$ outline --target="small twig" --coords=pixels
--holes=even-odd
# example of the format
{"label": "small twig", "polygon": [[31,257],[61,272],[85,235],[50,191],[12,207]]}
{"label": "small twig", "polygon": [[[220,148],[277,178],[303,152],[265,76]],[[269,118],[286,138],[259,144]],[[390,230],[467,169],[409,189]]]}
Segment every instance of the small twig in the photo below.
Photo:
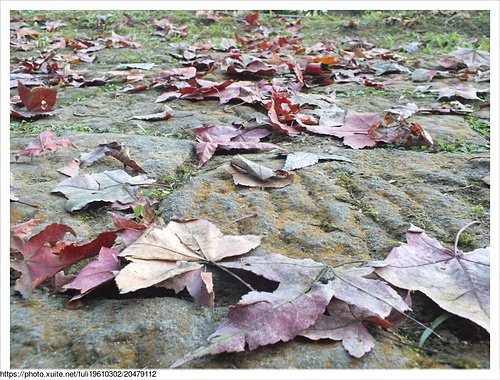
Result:
{"label": "small twig", "polygon": [[251,104],[248,102],[244,102],[246,101],[239,103],[229,106],[224,107],[224,111],[228,111],[229,110],[237,107],[240,106],[247,104]]}
{"label": "small twig", "polygon": [[16,202],[24,205],[30,206],[35,208],[39,208],[40,206],[32,204],[19,200],[16,200],[12,202]]}
{"label": "small twig", "polygon": [[350,264],[362,263],[366,263],[368,261],[366,260],[357,260],[353,261],[345,262],[339,264],[333,265],[332,264],[331,268],[335,268]]}
{"label": "small twig", "polygon": [[235,278],[252,291],[256,291],[255,290],[251,285],[246,282],[240,277],[226,268],[213,261],[208,261],[208,263],[212,264],[216,267],[229,274]]}
{"label": "small twig", "polygon": [[250,215],[243,216],[232,221],[228,223],[221,228],[223,230],[227,229],[228,227],[240,221],[249,218],[258,216],[257,215],[257,213],[252,213],[254,214],[248,214]]}
{"label": "small twig", "polygon": [[455,241],[454,250],[455,254],[458,254],[458,246],[459,238],[463,231],[469,227],[473,225],[478,225],[481,223],[478,221],[474,221],[470,223],[461,228],[457,234]]}

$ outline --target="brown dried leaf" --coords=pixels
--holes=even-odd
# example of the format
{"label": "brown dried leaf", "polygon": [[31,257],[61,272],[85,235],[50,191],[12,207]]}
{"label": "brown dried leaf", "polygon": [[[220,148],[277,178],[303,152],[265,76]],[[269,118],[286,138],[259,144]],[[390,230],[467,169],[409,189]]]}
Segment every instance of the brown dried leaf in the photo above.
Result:
{"label": "brown dried leaf", "polygon": [[235,184],[252,187],[260,187],[265,188],[269,187],[274,188],[279,188],[287,186],[293,183],[296,174],[281,170],[274,170],[246,159],[243,156],[237,155],[231,159],[230,164],[226,169],[228,173],[232,175]]}

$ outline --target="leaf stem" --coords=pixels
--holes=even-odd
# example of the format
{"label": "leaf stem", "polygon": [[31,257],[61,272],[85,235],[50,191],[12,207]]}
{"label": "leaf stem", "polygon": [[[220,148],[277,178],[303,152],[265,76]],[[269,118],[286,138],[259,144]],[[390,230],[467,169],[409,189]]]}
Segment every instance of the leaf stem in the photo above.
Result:
{"label": "leaf stem", "polygon": [[257,216],[257,213],[253,213],[253,214],[246,215],[236,219],[228,223],[221,228],[223,230],[227,229],[230,226],[238,222],[248,218],[255,217]]}
{"label": "leaf stem", "polygon": [[36,208],[39,208],[40,206],[28,203],[20,200],[17,200],[12,202],[15,202],[25,205]]}
{"label": "leaf stem", "polygon": [[457,255],[459,251],[458,250],[458,244],[460,235],[468,228],[473,225],[478,225],[482,222],[476,221],[474,221],[469,223],[460,229],[456,236],[454,247],[454,253]]}
{"label": "leaf stem", "polygon": [[362,263],[366,263],[368,261],[366,260],[356,260],[352,261],[344,262],[342,263],[330,266],[331,268],[335,268],[350,264]]}
{"label": "leaf stem", "polygon": [[232,276],[252,291],[256,291],[255,290],[251,285],[246,282],[240,277],[226,268],[213,261],[209,261],[207,262],[211,264]]}

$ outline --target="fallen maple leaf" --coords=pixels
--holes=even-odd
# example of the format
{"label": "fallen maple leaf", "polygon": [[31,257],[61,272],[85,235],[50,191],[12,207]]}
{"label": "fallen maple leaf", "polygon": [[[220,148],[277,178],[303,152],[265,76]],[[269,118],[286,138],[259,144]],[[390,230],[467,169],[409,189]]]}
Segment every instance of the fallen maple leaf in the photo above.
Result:
{"label": "fallen maple leaf", "polygon": [[266,63],[260,59],[249,55],[234,55],[234,54],[222,60],[221,65],[221,69],[226,70],[228,74],[232,75],[245,76],[267,77],[275,75],[277,73],[283,73],[288,72],[288,65],[284,64],[273,66]]}
{"label": "fallen maple leaf", "polygon": [[410,70],[407,68],[398,64],[391,62],[387,62],[389,63],[384,63],[372,65],[371,68],[375,70],[375,75],[381,75],[389,73],[410,73]]}
{"label": "fallen maple leaf", "polygon": [[[234,83],[234,80],[229,80],[218,83],[216,82],[194,78],[187,85],[183,84],[182,88],[177,91],[169,91],[159,96],[155,101],[155,103],[177,98],[199,100],[207,98],[219,98],[222,90]],[[174,88],[178,88],[176,85]]]}
{"label": "fallen maple leaf", "polygon": [[326,65],[335,65],[341,62],[341,61],[338,57],[334,56],[321,56],[323,57],[318,57],[311,59],[311,62],[320,63]]}
{"label": "fallen maple leaf", "polygon": [[37,87],[30,89],[23,84],[18,80],[18,93],[20,97],[22,102],[30,112],[35,113],[44,113],[48,112],[53,111],[57,98],[57,90],[53,88]]}
{"label": "fallen maple leaf", "polygon": [[414,103],[407,103],[406,105],[398,106],[388,109],[384,110],[393,114],[399,115],[400,120],[401,119],[406,119],[410,117],[412,115],[420,110],[418,106]]}
{"label": "fallen maple leaf", "polygon": [[[212,354],[244,351],[246,345],[251,351],[259,346],[275,343],[279,341],[288,341],[305,331],[318,320],[333,297],[348,298],[351,306],[358,308],[368,307],[369,317],[375,317],[375,321],[386,326],[391,326],[388,322],[382,323],[382,319],[389,315],[393,307],[401,313],[409,309],[408,305],[384,282],[363,277],[373,272],[375,268],[358,268],[338,269],[307,259],[293,259],[277,254],[258,257],[252,256],[240,260],[219,263],[225,268],[245,270],[279,283],[278,287],[273,293],[252,291],[244,296],[236,306],[230,308],[228,317],[208,339],[208,343],[173,364],[172,368],[178,367],[193,359]],[[342,316],[342,310],[330,309],[333,316],[337,312]],[[359,347],[353,347],[353,354],[358,354]],[[340,339],[349,338],[342,335]],[[362,351],[366,352],[366,345]]]}
{"label": "fallen maple leaf", "polygon": [[332,160],[348,162],[352,162],[352,160],[342,156],[327,154],[320,154],[305,152],[295,152],[290,154],[286,154],[287,158],[282,170],[294,170],[302,168],[316,164],[321,160]]}
{"label": "fallen maple leaf", "polygon": [[[425,145],[429,146],[433,145],[433,140],[429,133],[419,124],[408,122],[403,118],[401,114],[394,114],[390,112],[386,114],[383,123],[373,125],[368,131],[368,136],[373,140],[377,142],[393,143],[395,142],[406,141],[406,144],[411,145]],[[405,111],[400,111],[404,114]]]}
{"label": "fallen maple leaf", "polygon": [[[116,277],[116,281],[121,293],[125,293],[159,284],[178,275],[203,268],[207,264],[218,266],[217,262],[225,258],[244,254],[260,245],[262,236],[247,235],[239,236],[226,236],[213,224],[204,220],[194,220],[178,222],[172,221],[164,228],[155,228],[147,232],[124,250],[119,256],[131,261]],[[212,280],[204,278],[206,284]],[[187,285],[187,280],[182,283]]]}
{"label": "fallen maple leaf", "polygon": [[456,244],[454,250],[445,248],[436,240],[427,236],[423,230],[412,225],[406,235],[407,243],[393,249],[384,261],[378,263],[384,266],[377,269],[376,273],[390,283],[403,289],[416,290],[423,292],[444,309],[452,313],[471,320],[489,331],[490,319],[490,247],[477,249],[471,252],[464,253],[458,250]]}
{"label": "fallen maple leaf", "polygon": [[368,134],[368,130],[374,125],[382,123],[382,119],[377,113],[358,113],[350,110],[346,115],[344,125],[334,129],[329,133],[332,135],[343,139],[344,144],[356,149],[362,148],[368,146],[373,146],[377,143]]}
{"label": "fallen maple leaf", "polygon": [[204,126],[195,129],[196,142],[196,150],[199,159],[198,163],[198,167],[203,166],[212,156],[218,150],[254,150],[280,149],[277,145],[269,143],[260,142],[260,140],[271,133],[263,129],[255,129],[250,131],[240,126],[232,126]]}
{"label": "fallen maple leaf", "polygon": [[284,92],[280,91],[278,87],[273,84],[271,95],[271,99],[267,102],[262,103],[268,110],[268,117],[272,125],[282,131],[287,135],[292,136],[296,136],[302,133],[302,128],[299,126],[290,126],[286,123],[295,122],[300,118],[299,113],[299,106],[291,102]]}
{"label": "fallen maple leaf", "polygon": [[258,12],[254,12],[256,13],[249,14],[245,16],[242,20],[246,25],[251,26],[259,26],[258,19],[260,17],[260,13]]}
{"label": "fallen maple leaf", "polygon": [[235,184],[244,186],[265,188],[269,187],[274,188],[279,188],[287,186],[293,183],[295,175],[284,170],[274,170],[251,161],[239,155],[237,155],[231,159],[230,164],[226,169],[228,173],[232,175]]}
{"label": "fallen maple leaf", "polygon": [[175,68],[163,71],[159,73],[159,77],[162,78],[169,80],[173,79],[178,80],[186,80],[191,79],[196,77],[196,75],[197,71],[195,67],[187,67],[185,68]]}
{"label": "fallen maple leaf", "polygon": [[59,183],[51,192],[58,192],[64,194],[68,199],[65,205],[65,209],[71,212],[79,210],[94,202],[107,202],[111,203],[117,201],[123,204],[131,203],[137,200],[136,194],[140,185],[154,184],[155,180],[149,179],[144,175],[132,177],[122,170],[114,170],[90,175],[86,174],[71,177]]}
{"label": "fallen maple leaf", "polygon": [[78,149],[71,141],[66,139],[53,140],[53,133],[50,129],[42,132],[33,140],[29,143],[27,147],[21,151],[16,155],[16,162],[19,157],[23,156],[32,157],[37,156],[47,151],[56,151],[60,147],[68,147]]}
{"label": "fallen maple leaf", "polygon": [[329,135],[333,134],[338,131],[338,127],[344,125],[345,115],[345,111],[335,105],[330,105],[329,108],[325,108],[314,110],[307,112],[316,115],[314,116],[319,116],[319,121],[318,119],[317,125],[310,125],[302,123],[301,124],[307,131],[318,134]]}
{"label": "fallen maple leaf", "polygon": [[437,92],[439,95],[438,100],[444,97],[449,98],[454,96],[459,97],[466,99],[477,100],[481,100],[477,95],[477,93],[482,91],[473,87],[469,85],[461,84],[462,83],[452,87],[448,87],[448,86],[430,90],[429,91],[433,92]]}
{"label": "fallen maple leaf", "polygon": [[273,293],[253,291],[243,296],[238,304],[230,308],[228,319],[209,337],[206,345],[187,355],[173,364],[172,368],[180,366],[191,360],[206,355],[227,352],[235,352],[244,351],[246,345],[251,350],[260,346],[293,339],[297,335],[315,322],[319,315],[323,313],[332,296],[331,284],[323,284],[325,269],[324,265],[309,259],[302,260],[290,259],[280,255],[273,254],[265,257],[252,257],[240,262],[221,263],[224,267],[242,269],[264,276],[270,280],[281,282],[278,287]]}
{"label": "fallen maple leaf", "polygon": [[48,226],[40,232],[27,239],[33,229],[42,222],[38,220],[32,220],[13,227],[11,233],[11,246],[16,252],[17,260],[11,263],[11,267],[22,274],[16,282],[15,289],[19,291],[24,297],[28,297],[34,289],[47,279],[63,269],[83,259],[96,255],[101,247],[111,247],[116,239],[116,232],[104,232],[91,242],[85,244],[79,243],[69,243],[60,241],[68,232],[76,236],[74,230],[66,225],[55,223]]}
{"label": "fallen maple leaf", "polygon": [[490,53],[486,51],[482,51],[473,49],[463,48],[459,48],[456,50],[447,54],[456,58],[461,62],[466,64],[469,70],[476,70],[481,67],[490,67]]}
{"label": "fallen maple leaf", "polygon": [[142,45],[138,43],[134,42],[129,39],[130,36],[121,36],[112,31],[112,35],[106,39],[105,40],[108,47],[120,48],[121,47],[140,48]]}
{"label": "fallen maple leaf", "polygon": [[69,283],[61,287],[65,290],[72,289],[79,291],[69,302],[70,304],[75,301],[80,299],[88,294],[98,287],[114,279],[120,268],[120,262],[117,257],[119,251],[115,249],[111,249],[107,247],[102,247],[99,252],[97,259],[91,262],[81,269],[76,278]]}
{"label": "fallen maple leaf", "polygon": [[436,70],[430,70],[421,68],[416,68],[412,74],[411,79],[411,80],[415,82],[429,82],[437,75],[438,71]]}
{"label": "fallen maple leaf", "polygon": [[48,21],[40,28],[45,29],[50,32],[55,31],[61,27],[67,25],[67,24],[62,22],[62,20],[56,20],[52,21]]}

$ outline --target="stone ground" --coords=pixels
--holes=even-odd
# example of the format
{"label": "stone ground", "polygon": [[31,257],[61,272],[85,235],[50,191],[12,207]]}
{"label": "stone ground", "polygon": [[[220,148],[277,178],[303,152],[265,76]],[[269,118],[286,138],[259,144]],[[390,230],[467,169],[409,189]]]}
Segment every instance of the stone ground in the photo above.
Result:
{"label": "stone ground", "polygon": [[[65,177],[56,171],[64,163],[104,141],[117,141],[129,147],[131,156],[161,185],[167,175],[176,182],[166,192],[156,191],[163,218],[202,218],[221,226],[253,213],[257,216],[229,225],[224,234],[263,234],[266,238],[254,254],[279,253],[296,258],[309,258],[332,265],[352,260],[382,259],[402,241],[411,222],[446,244],[453,244],[457,230],[474,219],[483,222],[461,241],[464,251],[489,245],[490,192],[483,179],[489,172],[489,135],[472,128],[474,123],[489,127],[489,109],[479,109],[480,101],[469,101],[475,110],[471,117],[434,115],[412,116],[434,137],[435,147],[424,150],[385,145],[372,149],[352,150],[335,138],[305,135],[291,139],[275,133],[270,140],[288,150],[340,154],[354,162],[324,162],[298,171],[294,184],[281,189],[237,188],[222,167],[232,156],[216,155],[202,169],[196,169],[193,128],[203,124],[220,125],[267,117],[261,110],[247,106],[220,106],[217,101],[174,100],[168,103],[178,114],[168,121],[125,121],[127,117],[158,112],[164,105],[154,103],[158,90],[114,96],[124,84],[118,82],[102,87],[60,89],[57,116],[30,122],[11,121],[11,166],[20,199],[40,206],[36,208],[11,202],[11,225],[39,217],[47,225],[56,221],[72,226],[82,240],[114,228],[103,205],[70,214],[64,210],[65,197],[49,193]],[[68,309],[66,295],[51,294],[47,285],[26,300],[11,289],[11,368],[167,368],[179,357],[203,344],[227,313],[227,307],[237,301],[243,290],[229,287],[231,283],[220,274],[215,309],[200,308],[187,300],[157,291],[139,291],[125,297],[109,286],[86,300],[82,309]],[[447,344],[430,337],[425,351],[412,348],[420,337],[421,329],[410,323],[395,337],[382,332],[376,334],[377,346],[361,360],[350,357],[338,342],[313,342],[301,338],[249,352],[208,357],[188,364],[193,368],[489,368],[489,335],[469,322],[454,316],[439,329],[449,337]],[[421,15],[416,29],[409,30],[398,24],[392,28],[384,23],[384,17],[399,14],[368,12],[353,14],[315,15],[304,17],[304,42],[337,41],[344,37],[359,36],[382,47],[392,47],[396,42],[427,41],[427,49],[414,55],[407,54],[407,67],[436,67],[435,59],[477,37],[476,46],[490,40],[484,12],[473,12],[470,19],[451,18],[451,13]],[[168,15],[164,12],[131,12],[137,27],[117,27],[121,15],[115,12],[109,26],[122,35],[132,32],[135,39],[144,45],[141,49],[107,49],[97,52],[98,59],[92,64],[79,63],[71,66],[90,70],[91,78],[127,62],[152,62],[158,65],[146,73],[144,82],[153,81],[159,72],[177,64],[167,53],[174,50],[168,41],[149,35],[155,30],[152,20]],[[337,92],[337,106],[359,112],[377,112],[412,101],[421,107],[438,104],[436,97],[411,92],[417,84],[396,75],[387,75],[395,81],[380,90],[352,84],[337,84],[313,89],[317,93]],[[78,151],[65,149],[31,160],[13,158],[35,135],[49,127],[78,146]],[[62,11],[49,17],[68,21],[67,33],[95,37],[95,12],[83,12],[76,18]],[[420,295],[413,317],[428,324],[443,312],[431,301]],[[207,27],[207,36],[231,37],[238,25],[228,16],[219,28]],[[245,155],[252,160],[279,169],[284,161],[272,152]],[[107,157],[82,172],[89,173],[121,168],[121,164]],[[201,28],[206,26],[186,11],[173,14],[175,24],[188,22]],[[358,29],[343,28],[342,22],[355,16],[359,21]],[[12,58],[35,56],[35,52],[12,52]],[[209,79],[220,81],[227,77],[216,70]],[[443,23],[453,24],[454,33],[439,29]],[[487,81],[473,85],[488,89]],[[415,15],[408,12],[402,16],[412,19]],[[33,12],[24,14],[27,20],[33,17]],[[450,79],[432,81],[450,83]]]}

